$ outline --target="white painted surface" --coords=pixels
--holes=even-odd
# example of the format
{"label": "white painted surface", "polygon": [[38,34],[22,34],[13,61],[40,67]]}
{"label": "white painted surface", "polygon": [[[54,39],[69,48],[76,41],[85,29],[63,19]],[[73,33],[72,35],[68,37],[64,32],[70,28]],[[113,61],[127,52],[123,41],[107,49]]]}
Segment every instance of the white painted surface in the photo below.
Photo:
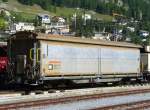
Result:
{"label": "white painted surface", "polygon": [[[42,69],[40,70],[47,70],[46,65],[48,65],[50,61],[59,61],[60,63],[60,68],[56,70],[60,75],[73,74],[113,74],[132,73],[140,73],[140,50],[138,49],[127,48],[117,47],[116,48],[99,46],[95,47],[91,45],[91,46],[84,45],[80,46],[75,44],[71,45],[65,43],[59,45],[59,42],[56,46],[56,44],[51,44],[46,42],[42,42],[44,43],[41,43],[41,48],[42,52],[41,53],[42,58],[41,58],[43,63],[42,64]],[[45,71],[41,72],[44,73],[44,72]]]}

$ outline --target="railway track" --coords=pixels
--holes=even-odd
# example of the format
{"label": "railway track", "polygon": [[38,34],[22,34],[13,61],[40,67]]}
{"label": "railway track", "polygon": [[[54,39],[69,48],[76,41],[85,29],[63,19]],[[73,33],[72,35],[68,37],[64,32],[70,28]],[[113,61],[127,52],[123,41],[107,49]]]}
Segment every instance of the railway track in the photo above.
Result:
{"label": "railway track", "polygon": [[122,104],[118,105],[114,105],[105,107],[100,107],[92,109],[90,110],[122,110],[120,109],[129,110],[144,110],[150,108],[150,100],[145,100],[147,101],[142,101],[130,103]]}
{"label": "railway track", "polygon": [[[111,100],[115,98],[116,97],[120,98],[130,96],[137,95],[136,98],[139,94],[139,96],[147,94],[150,95],[150,86],[148,85],[146,86],[138,86],[132,87],[134,86],[124,87],[119,87],[101,88],[83,89],[72,90],[60,91],[55,91],[55,93],[48,93],[48,91],[46,91],[42,94],[35,95],[37,94],[33,93],[29,95],[17,96],[6,99],[7,100],[0,101],[0,109],[8,109],[29,108],[39,107],[48,106],[52,109],[54,106],[61,105],[61,107],[65,106],[66,103],[66,107],[69,107],[69,104],[72,104],[81,102],[85,104],[96,100]],[[145,99],[143,100],[136,100],[132,102],[125,102],[113,104],[108,104],[107,106],[102,104],[102,105],[97,107],[97,106],[89,108],[95,110],[99,109],[103,109],[107,110],[109,109],[113,109],[115,110],[123,107],[124,108],[128,108],[126,109],[133,110],[132,107],[139,109],[137,108],[143,107],[147,108],[150,107],[150,104],[147,103],[150,102],[150,99]]]}

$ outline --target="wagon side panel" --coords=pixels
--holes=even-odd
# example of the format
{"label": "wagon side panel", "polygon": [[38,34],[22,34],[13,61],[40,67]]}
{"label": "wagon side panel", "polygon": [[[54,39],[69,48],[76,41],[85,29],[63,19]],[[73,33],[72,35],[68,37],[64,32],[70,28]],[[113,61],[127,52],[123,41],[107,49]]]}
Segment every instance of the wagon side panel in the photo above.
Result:
{"label": "wagon side panel", "polygon": [[42,54],[42,68],[44,75],[45,76],[62,75],[60,76],[71,75],[90,75],[94,74],[94,75],[98,73],[98,48],[84,47],[72,46],[64,44],[65,45],[54,45],[46,43],[42,43],[42,47],[41,45],[43,51]]}
{"label": "wagon side panel", "polygon": [[128,73],[126,74],[133,73],[140,73],[140,51],[139,49],[123,48],[119,47],[121,48],[113,47],[102,47],[101,50],[101,73],[104,74],[121,74]]}

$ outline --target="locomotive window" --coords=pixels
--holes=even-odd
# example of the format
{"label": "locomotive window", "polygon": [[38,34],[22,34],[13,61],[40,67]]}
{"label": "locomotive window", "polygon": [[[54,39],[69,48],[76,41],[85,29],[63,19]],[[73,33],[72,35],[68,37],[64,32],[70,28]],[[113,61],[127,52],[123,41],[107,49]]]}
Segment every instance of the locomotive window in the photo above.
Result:
{"label": "locomotive window", "polygon": [[6,57],[7,55],[7,53],[4,48],[0,47],[0,56],[2,57]]}

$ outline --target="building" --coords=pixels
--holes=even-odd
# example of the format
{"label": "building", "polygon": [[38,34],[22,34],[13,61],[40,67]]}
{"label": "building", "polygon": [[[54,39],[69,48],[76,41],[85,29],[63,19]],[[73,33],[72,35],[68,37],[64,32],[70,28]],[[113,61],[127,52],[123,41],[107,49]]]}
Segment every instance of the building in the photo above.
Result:
{"label": "building", "polygon": [[117,6],[122,7],[123,5],[123,1],[121,0],[117,0]]}
{"label": "building", "polygon": [[135,32],[135,28],[133,27],[127,27],[127,29],[131,32]]}
{"label": "building", "polygon": [[11,32],[25,31],[34,31],[35,29],[35,27],[33,23],[21,22],[17,22],[19,23],[13,23],[11,26]]}
{"label": "building", "polygon": [[89,20],[92,18],[90,14],[84,14],[83,16],[82,14],[82,19]]}
{"label": "building", "polygon": [[44,33],[51,34],[61,34],[59,35],[65,34],[70,32],[69,27],[70,26],[66,23],[66,19],[60,16],[55,16],[50,18],[49,15],[43,14],[41,14],[37,16],[38,20],[38,26],[43,28],[44,29]]}
{"label": "building", "polygon": [[91,38],[95,39],[106,40],[110,41],[110,37],[112,36],[111,33],[105,32],[95,32],[93,37]]}
{"label": "building", "polygon": [[144,37],[148,37],[149,36],[149,32],[144,30],[140,30],[140,33],[139,31],[140,36]]}
{"label": "building", "polygon": [[6,33],[5,31],[0,30],[0,39],[3,38],[8,38],[10,35],[10,33]]}
{"label": "building", "polygon": [[55,16],[52,18],[52,21],[56,23],[56,22],[59,23],[66,23],[66,21],[63,17]]}
{"label": "building", "polygon": [[46,33],[51,34],[61,34],[59,35],[65,34],[70,32],[69,25],[64,24],[60,23],[53,23],[48,27],[47,28]]}
{"label": "building", "polygon": [[51,23],[50,16],[47,14],[38,14],[37,17],[38,25],[44,26],[42,25],[50,24]]}
{"label": "building", "polygon": [[59,16],[56,16],[52,17],[50,25],[45,26],[46,28],[46,33],[49,34],[57,34],[62,35],[70,32],[69,26],[66,22],[65,18]]}

